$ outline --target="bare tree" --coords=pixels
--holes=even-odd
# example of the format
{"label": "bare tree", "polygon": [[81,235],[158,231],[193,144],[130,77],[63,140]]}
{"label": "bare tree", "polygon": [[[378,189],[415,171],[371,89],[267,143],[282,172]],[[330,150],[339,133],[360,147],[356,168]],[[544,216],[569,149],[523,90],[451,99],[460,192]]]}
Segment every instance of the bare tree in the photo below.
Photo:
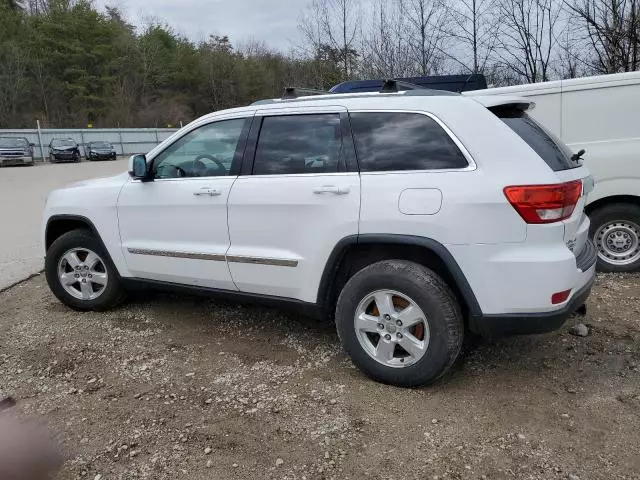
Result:
{"label": "bare tree", "polygon": [[414,61],[419,65],[418,72],[422,75],[429,75],[437,72],[443,60],[442,45],[444,38],[444,29],[446,21],[446,12],[444,4],[437,0],[400,0],[400,8],[406,13],[407,37]]}
{"label": "bare tree", "polygon": [[550,80],[552,56],[557,42],[557,25],[561,10],[559,3],[554,0],[501,0],[500,9],[501,20],[500,45],[500,57],[505,66],[513,71],[524,80],[531,83]]}
{"label": "bare tree", "polygon": [[573,14],[579,18],[584,30],[586,43],[590,48],[593,58],[590,66],[598,73],[612,73],[630,71],[640,69],[640,0],[565,0],[566,4]]}
{"label": "bare tree", "polygon": [[499,19],[496,0],[458,0],[449,7],[450,22],[448,28],[449,35],[459,42],[463,51],[461,60],[452,52],[448,56],[464,66],[468,65],[464,58],[470,50],[472,67],[466,67],[474,73],[480,73],[484,71],[488,61],[495,50],[498,35]]}
{"label": "bare tree", "polygon": [[562,29],[557,41],[555,61],[553,67],[554,75],[562,79],[575,78],[588,74],[589,69],[587,62],[584,57],[586,48],[584,48],[580,39],[580,35],[579,30],[569,18],[565,18],[565,25]]}
{"label": "bare tree", "polygon": [[43,112],[45,119],[50,119],[49,98],[49,79],[44,62],[40,55],[36,55],[32,60],[32,70],[39,95],[41,99]]}
{"label": "bare tree", "polygon": [[374,5],[368,30],[363,34],[361,50],[362,61],[361,72],[365,77],[382,78],[404,77],[414,73],[411,49],[406,39],[407,20],[400,2],[388,2],[384,0],[378,0]]}
{"label": "bare tree", "polygon": [[24,52],[17,43],[8,42],[0,46],[0,125],[8,126],[13,122],[17,122],[18,107],[26,92],[27,82],[27,59]]}
{"label": "bare tree", "polygon": [[16,11],[20,11],[24,9],[24,6],[22,0],[5,0],[5,2],[4,2],[9,9],[10,10]]}
{"label": "bare tree", "polygon": [[20,2],[14,2],[20,4],[25,5],[28,11],[32,14],[45,14],[49,9],[49,0],[24,0]]}
{"label": "bare tree", "polygon": [[300,22],[299,27],[307,43],[312,46],[316,54],[323,48],[333,50],[334,54],[338,56],[342,67],[342,73],[345,80],[350,77],[355,68],[355,59],[357,55],[355,48],[358,38],[359,26],[361,15],[359,0],[311,0],[303,17]]}

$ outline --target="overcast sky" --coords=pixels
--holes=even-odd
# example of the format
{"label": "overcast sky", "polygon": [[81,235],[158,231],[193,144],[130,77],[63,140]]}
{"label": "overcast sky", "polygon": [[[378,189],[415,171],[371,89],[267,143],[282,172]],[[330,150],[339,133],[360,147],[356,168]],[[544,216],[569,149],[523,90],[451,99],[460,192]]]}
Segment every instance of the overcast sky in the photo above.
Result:
{"label": "overcast sky", "polygon": [[121,9],[132,23],[139,25],[145,23],[145,19],[154,18],[167,23],[180,33],[184,34],[193,40],[206,39],[210,34],[219,35],[228,35],[235,45],[252,39],[266,42],[270,46],[283,50],[287,50],[300,43],[300,35],[297,27],[298,19],[307,0],[96,0],[96,6],[112,5]]}

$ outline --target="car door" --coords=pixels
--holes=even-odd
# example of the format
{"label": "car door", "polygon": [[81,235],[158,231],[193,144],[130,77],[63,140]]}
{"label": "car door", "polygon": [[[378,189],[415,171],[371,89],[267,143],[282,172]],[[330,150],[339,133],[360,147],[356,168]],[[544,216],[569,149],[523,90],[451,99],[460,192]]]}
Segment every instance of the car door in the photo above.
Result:
{"label": "car door", "polygon": [[139,278],[220,289],[235,289],[225,258],[229,243],[226,202],[239,170],[251,120],[243,117],[218,119],[188,130],[151,159],[151,181],[132,180],[124,186],[118,201],[118,214],[123,253],[131,274]]}
{"label": "car door", "polygon": [[228,202],[231,245],[227,254],[227,259],[233,280],[240,291],[298,299],[315,303],[321,275],[332,250],[342,238],[357,234],[360,202],[360,180],[356,165],[353,145],[350,135],[346,135],[348,126],[347,110],[339,107],[309,109],[292,108],[258,111],[253,123],[242,173],[234,184]]}

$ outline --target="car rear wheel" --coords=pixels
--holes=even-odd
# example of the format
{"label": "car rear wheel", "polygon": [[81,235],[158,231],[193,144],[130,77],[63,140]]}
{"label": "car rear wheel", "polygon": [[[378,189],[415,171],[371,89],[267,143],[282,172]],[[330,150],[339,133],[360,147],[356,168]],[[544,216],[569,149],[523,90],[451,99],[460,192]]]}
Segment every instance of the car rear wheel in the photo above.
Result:
{"label": "car rear wheel", "polygon": [[78,229],[66,233],[55,240],[47,251],[45,266],[46,279],[51,290],[62,303],[76,310],[104,310],[114,307],[123,301],[125,297],[125,292],[121,284],[116,271],[100,241],[88,230]]}
{"label": "car rear wheel", "polygon": [[606,205],[593,211],[590,215],[591,223],[591,234],[598,251],[598,258],[597,267],[600,272],[630,272],[640,270],[640,205],[619,203]]}
{"label": "car rear wheel", "polygon": [[446,283],[434,272],[419,264],[402,260],[388,260],[373,264],[358,272],[348,281],[339,297],[336,312],[336,326],[344,348],[358,367],[371,378],[384,383],[408,387],[430,384],[437,380],[451,368],[459,354],[464,334],[462,315],[456,298]]}

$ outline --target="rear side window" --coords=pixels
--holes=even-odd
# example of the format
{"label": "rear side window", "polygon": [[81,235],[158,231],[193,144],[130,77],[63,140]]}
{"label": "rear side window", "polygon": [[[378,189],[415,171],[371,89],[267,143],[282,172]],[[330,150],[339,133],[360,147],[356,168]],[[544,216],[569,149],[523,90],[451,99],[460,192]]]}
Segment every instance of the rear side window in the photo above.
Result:
{"label": "rear side window", "polygon": [[435,120],[426,115],[413,113],[377,112],[355,112],[350,114],[351,124],[357,151],[360,170],[364,172],[444,169],[456,169],[468,166],[468,162],[458,147],[452,139]]}
{"label": "rear side window", "polygon": [[345,170],[340,119],[339,114],[312,114],[308,115],[270,116],[264,118],[257,145],[253,169],[253,175],[297,174],[320,173],[333,173]]}
{"label": "rear side window", "polygon": [[580,166],[580,162],[571,160],[572,154],[568,147],[564,144],[550,132],[547,131],[525,112],[510,108],[512,109],[493,109],[492,111],[530,146],[548,165],[553,171],[560,171],[578,167]]}

